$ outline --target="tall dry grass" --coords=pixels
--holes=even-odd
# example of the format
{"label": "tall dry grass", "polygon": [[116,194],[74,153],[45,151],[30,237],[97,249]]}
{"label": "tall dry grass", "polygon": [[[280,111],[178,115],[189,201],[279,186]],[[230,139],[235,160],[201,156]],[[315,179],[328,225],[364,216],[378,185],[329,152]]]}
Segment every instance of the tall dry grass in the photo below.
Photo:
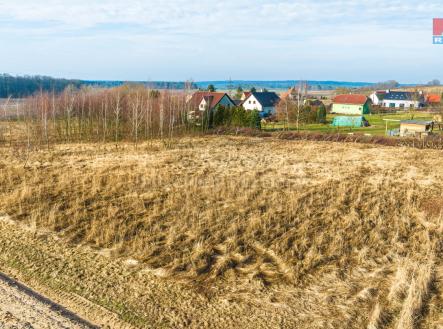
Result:
{"label": "tall dry grass", "polygon": [[98,250],[111,250],[112,257],[136,259],[150,271],[167,280],[185,282],[210,295],[211,289],[235,290],[234,298],[241,298],[240,290],[277,291],[268,303],[289,307],[299,319],[311,319],[319,327],[415,328],[439,320],[427,318],[429,301],[434,297],[437,283],[434,274],[441,261],[441,235],[443,231],[441,212],[428,205],[427,200],[439,197],[441,172],[438,152],[327,143],[291,142],[245,138],[212,137],[203,139],[184,139],[173,146],[166,147],[160,142],[146,143],[135,149],[126,145],[116,148],[112,145],[60,145],[51,150],[32,153],[26,168],[22,164],[22,160],[7,149],[1,149],[0,172],[0,211],[29,226],[52,231],[72,245],[88,245]]}

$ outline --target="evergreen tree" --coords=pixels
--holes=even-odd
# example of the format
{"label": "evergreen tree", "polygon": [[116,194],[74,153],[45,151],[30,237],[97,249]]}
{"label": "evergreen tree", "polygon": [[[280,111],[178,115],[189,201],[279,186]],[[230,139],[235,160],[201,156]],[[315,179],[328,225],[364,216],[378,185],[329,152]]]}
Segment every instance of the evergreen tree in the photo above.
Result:
{"label": "evergreen tree", "polygon": [[317,122],[320,123],[326,123],[326,119],[327,113],[326,108],[323,104],[319,106],[317,110]]}
{"label": "evergreen tree", "polygon": [[259,112],[256,110],[254,110],[250,112],[249,117],[249,125],[251,128],[260,129],[261,129],[261,118]]}
{"label": "evergreen tree", "polygon": [[225,108],[222,106],[218,105],[214,111],[213,119],[213,123],[214,127],[221,126],[225,124]]}

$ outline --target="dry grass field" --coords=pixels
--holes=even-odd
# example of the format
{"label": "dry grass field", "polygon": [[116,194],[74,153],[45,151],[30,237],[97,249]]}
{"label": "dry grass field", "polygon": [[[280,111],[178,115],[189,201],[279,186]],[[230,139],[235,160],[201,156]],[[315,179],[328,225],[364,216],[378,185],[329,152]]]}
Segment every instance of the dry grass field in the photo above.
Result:
{"label": "dry grass field", "polygon": [[245,137],[206,137],[177,140],[172,146],[157,142],[144,143],[137,148],[130,144],[97,144],[59,145],[47,150],[36,150],[26,156],[23,150],[4,147],[0,151],[0,267],[21,276],[23,280],[47,286],[71,298],[80,298],[105,307],[133,326],[153,328],[391,328],[443,328],[443,240],[442,194],[443,172],[441,151],[323,142],[286,141]]}

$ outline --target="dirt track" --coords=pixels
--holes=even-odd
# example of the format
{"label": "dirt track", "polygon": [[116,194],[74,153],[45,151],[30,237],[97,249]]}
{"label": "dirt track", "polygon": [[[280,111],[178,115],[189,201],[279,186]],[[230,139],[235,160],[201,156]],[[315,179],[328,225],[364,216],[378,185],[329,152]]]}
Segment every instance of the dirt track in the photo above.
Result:
{"label": "dirt track", "polygon": [[77,316],[63,307],[53,302],[23,285],[8,277],[0,272],[0,329],[7,328],[98,328]]}

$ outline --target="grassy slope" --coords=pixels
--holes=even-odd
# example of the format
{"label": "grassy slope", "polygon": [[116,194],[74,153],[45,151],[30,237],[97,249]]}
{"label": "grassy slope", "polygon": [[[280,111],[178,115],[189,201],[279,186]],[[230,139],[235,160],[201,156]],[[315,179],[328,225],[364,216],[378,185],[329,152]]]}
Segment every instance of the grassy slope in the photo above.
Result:
{"label": "grassy slope", "polygon": [[90,145],[57,146],[54,150],[32,153],[24,169],[22,157],[8,149],[0,149],[0,212],[7,214],[21,226],[0,225],[0,265],[16,269],[48,285],[78,294],[115,311],[124,319],[137,325],[170,328],[211,326],[215,328],[233,327],[276,328],[344,328],[425,328],[443,324],[440,279],[442,269],[440,236],[443,231],[440,194],[442,173],[440,152],[328,143],[292,142],[243,138],[215,138],[182,140],[172,148],[165,148],[161,143],[145,144],[136,151],[132,146]]}

